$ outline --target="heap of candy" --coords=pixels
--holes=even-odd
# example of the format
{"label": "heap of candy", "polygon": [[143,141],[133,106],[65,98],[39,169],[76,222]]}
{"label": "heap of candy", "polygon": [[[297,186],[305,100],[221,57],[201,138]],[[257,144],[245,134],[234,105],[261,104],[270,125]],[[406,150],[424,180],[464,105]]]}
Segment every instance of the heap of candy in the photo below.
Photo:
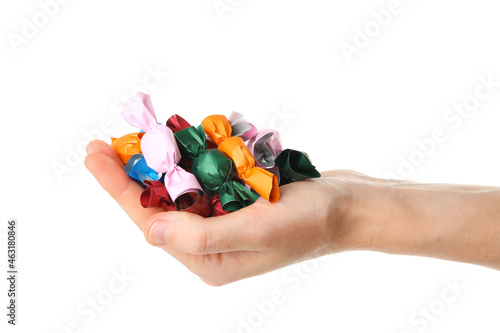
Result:
{"label": "heap of candy", "polygon": [[222,115],[207,116],[198,127],[191,126],[188,122],[178,115],[171,116],[165,125],[158,124],[149,95],[139,93],[125,103],[122,115],[128,123],[140,129],[140,133],[133,133],[117,138],[112,138],[111,145],[123,163],[126,173],[145,187],[139,199],[144,208],[154,207],[195,213],[206,217],[222,215],[252,204],[261,196],[272,203],[280,200],[279,186],[303,179],[321,177],[306,154],[295,150],[282,148],[279,132],[271,130],[258,130],[244,119],[241,114],[233,112],[229,119]]}

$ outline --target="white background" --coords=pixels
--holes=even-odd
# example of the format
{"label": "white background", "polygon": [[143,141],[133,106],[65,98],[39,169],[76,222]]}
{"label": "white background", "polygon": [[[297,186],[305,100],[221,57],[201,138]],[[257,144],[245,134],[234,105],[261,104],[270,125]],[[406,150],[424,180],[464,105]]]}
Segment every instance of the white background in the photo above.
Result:
{"label": "white background", "polygon": [[[406,178],[417,181],[500,185],[499,130],[500,86],[454,129],[442,118],[447,109],[473,95],[482,75],[500,82],[499,5],[494,0],[460,1],[401,0],[399,12],[348,62],[341,50],[341,42],[353,44],[357,32],[375,19],[369,13],[386,9],[390,1],[303,1],[223,0],[232,8],[221,16],[210,1],[75,1],[62,4],[47,23],[15,49],[9,39],[15,34],[22,37],[23,26],[42,10],[37,0],[0,3],[0,97],[2,140],[0,233],[2,271],[6,271],[5,238],[7,218],[19,219],[19,292],[18,327],[6,325],[6,279],[0,282],[1,332],[74,332],[237,332],[242,320],[250,324],[240,332],[499,332],[500,273],[486,268],[431,259],[362,252],[342,254],[290,268],[216,288],[207,286],[175,260],[145,242],[141,233],[83,166],[83,159],[70,154],[86,142],[85,131],[97,137],[100,123],[110,121],[115,127],[102,135],[107,139],[133,131],[115,111],[122,95],[127,95],[148,76],[148,68],[170,73],[154,89],[149,90],[160,122],[176,112],[195,125],[207,115],[240,112],[260,128],[279,126],[285,146],[307,151],[319,169],[350,168],[378,177],[397,172],[400,157],[407,159],[418,148],[415,141],[430,138],[434,128],[442,128],[447,136]],[[109,300],[105,297],[114,272],[124,271],[134,278]],[[449,279],[467,287],[448,305],[439,300]],[[438,314],[425,325],[409,322],[417,310],[433,305]],[[78,314],[77,309],[85,309],[89,296],[109,301],[95,316]],[[254,302],[267,304],[273,291],[283,294],[281,303],[260,311]],[[69,168],[59,178],[53,168],[59,163]]]}

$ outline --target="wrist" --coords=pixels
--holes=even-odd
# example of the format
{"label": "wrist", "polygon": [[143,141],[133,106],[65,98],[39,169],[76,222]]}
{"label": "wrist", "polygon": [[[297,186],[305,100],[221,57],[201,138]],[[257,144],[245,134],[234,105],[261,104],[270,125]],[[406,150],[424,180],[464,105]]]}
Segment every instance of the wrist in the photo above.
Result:
{"label": "wrist", "polygon": [[379,230],[382,226],[381,221],[385,219],[389,209],[384,207],[388,207],[389,198],[383,198],[388,196],[387,190],[389,189],[385,183],[379,181],[375,182],[370,178],[354,172],[348,171],[338,171],[336,170],[325,173],[330,177],[325,177],[319,178],[321,182],[328,185],[329,193],[325,196],[329,198],[328,213],[326,220],[329,238],[329,249],[330,253],[352,250],[377,250],[375,246],[375,242],[378,237]]}
{"label": "wrist", "polygon": [[374,184],[368,181],[362,181],[357,180],[349,182],[349,194],[348,207],[342,221],[343,237],[343,247],[347,250],[372,250],[376,251],[380,250],[380,241],[386,228],[385,221],[387,220],[390,210],[390,195],[386,192],[390,189],[384,184]]}
{"label": "wrist", "polygon": [[[454,221],[443,213],[444,204],[450,204],[442,202],[444,193],[427,185],[409,182],[377,179],[368,179],[363,182],[357,182],[352,185],[353,198],[349,218],[350,222],[353,226],[352,248],[358,250],[367,250],[395,254],[434,256],[439,256],[440,252],[439,246],[449,238],[452,238],[450,224]],[[460,205],[462,201],[457,201],[455,205]]]}
{"label": "wrist", "polygon": [[405,181],[399,181],[376,179],[352,172],[342,171],[333,171],[328,173],[331,178],[330,182],[343,184],[342,191],[333,190],[332,193],[343,193],[341,201],[334,194],[331,205],[332,211],[337,213],[329,217],[328,223],[332,226],[331,252],[351,250],[370,250],[392,254],[415,255],[479,264],[499,269],[500,265],[500,246],[498,241],[500,233],[499,215],[500,189],[493,187],[466,185],[422,184]]}
{"label": "wrist", "polygon": [[410,182],[404,182],[370,178],[366,177],[361,178],[357,177],[348,182],[349,194],[348,207],[341,223],[342,227],[342,245],[345,250],[362,250],[377,251],[395,254],[411,253],[416,252],[419,248],[427,246],[433,241],[434,231],[429,225],[430,221],[423,216],[428,212],[419,212],[418,201],[413,190],[404,186]]}

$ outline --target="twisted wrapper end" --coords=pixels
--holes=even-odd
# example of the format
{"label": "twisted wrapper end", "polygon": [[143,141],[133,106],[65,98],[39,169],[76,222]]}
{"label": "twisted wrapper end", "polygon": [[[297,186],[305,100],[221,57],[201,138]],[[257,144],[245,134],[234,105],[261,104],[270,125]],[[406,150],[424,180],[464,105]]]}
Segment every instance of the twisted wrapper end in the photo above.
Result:
{"label": "twisted wrapper end", "polygon": [[231,126],[231,130],[232,136],[234,136],[243,137],[248,131],[252,130],[252,125],[246,121],[246,120],[242,114],[237,112],[233,111],[229,117],[228,120]]}
{"label": "twisted wrapper end", "polygon": [[232,131],[232,136],[236,136],[241,137],[243,141],[247,141],[256,136],[258,132],[257,128],[252,124],[246,121],[242,114],[237,112],[233,111],[228,119],[230,123]]}
{"label": "twisted wrapper end", "polygon": [[141,192],[140,200],[142,207],[146,208],[157,207],[162,208],[168,211],[172,211],[176,210],[176,205],[172,201],[167,190],[162,182],[158,181],[146,181],[144,182],[148,187]]}
{"label": "twisted wrapper end", "polygon": [[189,192],[182,195],[176,200],[177,210],[180,211],[197,214],[207,218],[212,212],[212,203],[210,199],[207,194],[200,190],[195,192]]}
{"label": "twisted wrapper end", "polygon": [[131,133],[118,138],[111,138],[111,146],[117,155],[125,166],[129,160],[133,155],[142,153],[140,144],[143,133]]}
{"label": "twisted wrapper end", "polygon": [[223,142],[228,139],[231,135],[232,131],[231,125],[228,119],[223,115],[214,115],[206,117],[202,122],[202,125],[206,134],[211,140],[213,142],[218,146]]}
{"label": "twisted wrapper end", "polygon": [[166,126],[171,129],[173,133],[175,133],[179,131],[187,128],[191,126],[186,120],[179,115],[175,114],[174,113],[167,121]]}
{"label": "twisted wrapper end", "polygon": [[306,179],[313,178],[318,178],[322,176],[320,174],[312,163],[308,155],[304,152],[299,151],[290,149],[284,149],[276,159],[276,165],[278,166],[281,175],[280,186],[293,182]]}
{"label": "twisted wrapper end", "polygon": [[278,201],[280,197],[279,186],[278,178],[272,173],[268,171],[257,167],[248,170],[242,177],[245,182],[260,195],[267,200],[272,203],[274,203]]}
{"label": "twisted wrapper end", "polygon": [[257,166],[261,167],[265,169],[269,169],[274,167],[276,158],[281,152],[283,150],[280,136],[278,132],[274,130],[264,129],[259,131],[257,135],[249,140],[247,144],[248,149],[254,157],[256,161]]}
{"label": "twisted wrapper end", "polygon": [[125,172],[129,177],[137,180],[143,183],[147,180],[157,180],[159,179],[158,175],[155,170],[151,169],[147,164],[144,158],[143,154],[136,154],[130,158],[125,166]]}
{"label": "twisted wrapper end", "polygon": [[127,122],[133,126],[137,127],[147,132],[153,128],[153,126],[157,124],[156,116],[153,108],[150,96],[146,94],[142,93],[137,93],[126,101],[122,112],[122,116]]}
{"label": "twisted wrapper end", "polygon": [[211,198],[212,210],[209,216],[213,217],[216,216],[220,216],[228,214],[229,212],[224,210],[222,207],[222,204],[219,195],[217,195]]}
{"label": "twisted wrapper end", "polygon": [[271,173],[255,166],[255,160],[251,153],[248,149],[241,137],[231,137],[231,126],[227,118],[222,115],[214,115],[205,118],[202,123],[205,132],[214,142],[218,144],[218,149],[234,162],[238,177],[243,180],[257,192],[267,200],[271,202],[275,202],[279,200],[279,186],[277,177]]}
{"label": "twisted wrapper end", "polygon": [[208,197],[201,191],[193,192],[189,192],[179,197],[174,203],[171,199],[169,194],[163,183],[159,181],[145,181],[147,187],[141,194],[140,200],[141,204],[144,208],[157,207],[162,208],[168,211],[174,211],[174,210],[192,213],[207,217],[212,213],[212,203]]}
{"label": "twisted wrapper end", "polygon": [[246,183],[260,195],[272,203],[277,202],[280,196],[278,178],[271,172],[255,166],[255,160],[254,158],[240,137],[230,137],[219,145],[218,149],[228,157],[235,163],[237,175],[241,179]]}
{"label": "twisted wrapper end", "polygon": [[141,149],[148,166],[160,173],[166,173],[164,180],[166,188],[173,202],[180,196],[189,192],[201,191],[201,187],[198,182],[195,176],[187,172],[177,165],[181,159],[181,155],[174,136],[172,130],[166,126],[157,123],[156,116],[151,101],[150,96],[143,93],[139,93],[126,102],[122,114],[126,121],[132,125],[140,128],[146,132],[143,136],[141,142]]}
{"label": "twisted wrapper end", "polygon": [[[192,171],[207,194],[213,197],[218,195],[220,199],[220,207],[225,211],[234,211],[249,205],[255,201],[258,197],[239,183],[233,180],[234,168],[233,162],[220,151],[217,149],[206,149],[205,135],[203,125],[197,128],[191,127],[175,133],[180,149],[192,159]],[[213,214],[222,215],[220,211],[217,211],[217,200],[216,200]]]}
{"label": "twisted wrapper end", "polygon": [[182,195],[191,192],[203,191],[199,183],[195,176],[191,173],[189,173],[177,165],[175,165],[168,171],[167,171],[164,179],[165,185],[174,201]]}
{"label": "twisted wrapper end", "polygon": [[142,138],[141,145],[145,160],[150,167],[160,173],[166,173],[165,180],[165,186],[174,202],[180,195],[191,192],[202,190],[195,176],[189,173],[176,164],[181,160],[181,155],[174,136],[171,130],[165,126],[155,124]]}
{"label": "twisted wrapper end", "polygon": [[235,211],[250,205],[254,203],[259,197],[253,193],[244,187],[245,186],[236,181],[232,180],[223,184],[219,190],[219,194],[222,208],[226,211],[230,212]]}

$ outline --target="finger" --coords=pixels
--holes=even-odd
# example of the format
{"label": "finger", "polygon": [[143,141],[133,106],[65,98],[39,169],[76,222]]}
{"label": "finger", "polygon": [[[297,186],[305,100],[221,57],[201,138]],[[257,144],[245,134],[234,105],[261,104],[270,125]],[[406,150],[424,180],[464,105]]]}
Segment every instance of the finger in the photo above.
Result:
{"label": "finger", "polygon": [[174,250],[197,255],[201,255],[234,251],[262,251],[265,249],[259,246],[259,229],[257,223],[251,220],[251,214],[245,208],[236,212],[222,216],[209,218],[204,218],[198,215],[182,212],[165,212],[152,216],[146,224],[144,228],[144,234],[146,239],[150,244],[161,247],[166,250]]}
{"label": "finger", "polygon": [[277,250],[270,252],[240,251],[218,253],[192,257],[195,259],[189,261],[194,265],[189,269],[197,275],[206,283],[213,286],[220,286],[240,280],[265,273],[293,264],[302,259],[297,256],[293,257],[289,257],[282,251]]}
{"label": "finger", "polygon": [[96,153],[100,153],[105,155],[113,159],[118,165],[123,166],[123,163],[119,158],[114,150],[109,144],[104,141],[100,140],[93,140],[87,145],[86,150],[87,154]]}
{"label": "finger", "polygon": [[[128,177],[123,170],[123,164],[109,144],[99,140],[93,140],[87,147],[87,151],[88,155],[85,161],[85,165],[93,174],[101,185],[119,204],[139,228],[143,229],[145,222],[154,215],[165,210],[158,208],[143,208],[139,203],[139,199],[142,188]],[[168,253],[194,273],[198,273],[200,258],[194,255],[177,251],[171,249],[165,251]]]}
{"label": "finger", "polygon": [[140,195],[143,190],[139,185],[130,179],[124,171],[123,166],[118,164],[114,159],[106,154],[97,152],[93,152],[86,156],[85,163],[87,169],[91,172],[102,187],[112,196],[140,229],[144,228],[144,222],[156,213],[164,211],[159,208],[143,208],[140,202]]}

